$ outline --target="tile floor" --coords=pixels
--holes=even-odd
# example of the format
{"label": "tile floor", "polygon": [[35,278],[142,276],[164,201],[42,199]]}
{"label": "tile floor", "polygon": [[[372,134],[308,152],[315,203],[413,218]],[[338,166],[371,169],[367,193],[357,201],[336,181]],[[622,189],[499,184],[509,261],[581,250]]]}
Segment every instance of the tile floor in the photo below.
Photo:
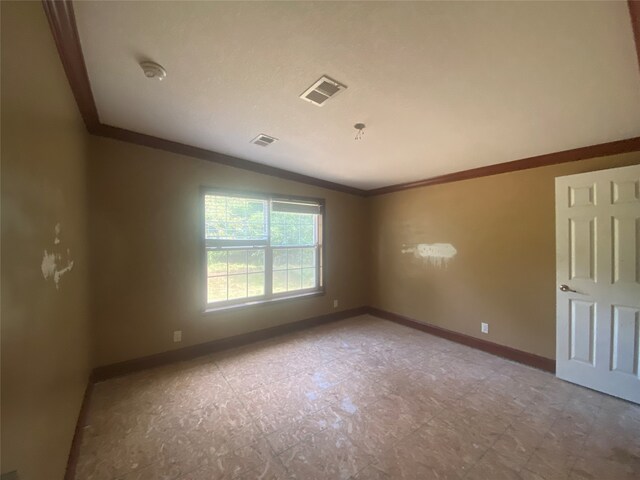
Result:
{"label": "tile floor", "polygon": [[76,479],[160,480],[269,479],[467,479],[471,480],[534,479],[640,479],[640,407],[555,379],[552,375],[371,316],[361,316],[181,363],[106,381],[96,385],[89,409],[88,424],[84,429]]}

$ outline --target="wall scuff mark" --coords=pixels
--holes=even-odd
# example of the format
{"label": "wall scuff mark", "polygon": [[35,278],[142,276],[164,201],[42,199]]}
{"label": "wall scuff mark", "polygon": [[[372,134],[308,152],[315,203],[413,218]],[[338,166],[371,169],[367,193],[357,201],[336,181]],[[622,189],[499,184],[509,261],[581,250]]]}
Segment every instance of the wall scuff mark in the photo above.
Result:
{"label": "wall scuff mark", "polygon": [[424,244],[404,245],[401,251],[403,254],[412,253],[417,258],[429,263],[434,266],[438,267],[447,266],[448,262],[457,254],[457,250],[453,245],[446,243],[437,243],[433,244]]}
{"label": "wall scuff mark", "polygon": [[60,243],[59,235],[60,235],[61,228],[61,224],[59,223],[57,223],[55,227],[55,235],[54,244],[56,244],[56,245]]}
{"label": "wall scuff mark", "polygon": [[43,256],[41,267],[42,273],[44,278],[47,279],[55,274],[56,267],[56,255],[53,253],[49,254],[47,250],[45,249]]}
{"label": "wall scuff mark", "polygon": [[[62,254],[53,252],[49,253],[47,249],[45,249],[43,255],[41,266],[42,273],[45,280],[52,278],[56,288],[59,289],[59,283],[62,276],[71,271],[74,265],[74,261],[71,258],[71,253],[70,249],[67,249],[66,254],[66,266],[62,267]],[[55,227],[55,232],[54,245],[60,244],[60,238],[61,226],[58,222]]]}

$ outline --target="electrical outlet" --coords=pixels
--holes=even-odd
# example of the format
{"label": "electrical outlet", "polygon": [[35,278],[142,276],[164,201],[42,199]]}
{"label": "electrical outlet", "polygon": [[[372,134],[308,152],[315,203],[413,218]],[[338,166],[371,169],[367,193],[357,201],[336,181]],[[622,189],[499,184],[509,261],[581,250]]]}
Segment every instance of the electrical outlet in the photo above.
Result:
{"label": "electrical outlet", "polygon": [[481,332],[485,334],[488,334],[489,332],[489,327],[488,323],[481,323]]}
{"label": "electrical outlet", "polygon": [[336,308],[338,307],[338,300],[336,299],[334,299],[333,303],[333,307]]}
{"label": "electrical outlet", "polygon": [[182,331],[178,330],[173,332],[173,341],[177,343],[182,341]]}

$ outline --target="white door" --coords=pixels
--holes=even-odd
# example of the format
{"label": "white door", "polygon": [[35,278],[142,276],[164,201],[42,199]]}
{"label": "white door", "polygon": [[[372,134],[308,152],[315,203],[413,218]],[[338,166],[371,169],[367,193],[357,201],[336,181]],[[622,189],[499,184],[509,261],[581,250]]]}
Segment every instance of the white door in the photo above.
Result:
{"label": "white door", "polygon": [[556,178],[557,325],[556,373],[559,378],[635,402],[640,402],[640,165],[625,167]]}

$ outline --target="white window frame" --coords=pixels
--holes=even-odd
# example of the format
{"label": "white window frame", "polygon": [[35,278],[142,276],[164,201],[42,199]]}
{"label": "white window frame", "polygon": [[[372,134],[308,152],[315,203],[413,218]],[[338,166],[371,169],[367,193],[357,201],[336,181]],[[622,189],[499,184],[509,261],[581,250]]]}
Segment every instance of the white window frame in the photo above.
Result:
{"label": "white window frame", "polygon": [[[203,274],[202,278],[204,311],[208,312],[312,296],[323,295],[325,291],[324,277],[325,259],[324,236],[325,214],[325,200],[318,198],[235,191],[206,187],[202,187],[199,199],[202,213],[200,217],[201,229]],[[311,245],[272,245],[271,238],[271,215],[273,202],[285,202],[316,205],[319,211],[315,227],[316,231],[316,241],[313,246],[316,250],[316,287],[286,292],[273,293],[273,250],[280,248],[288,249],[299,248],[309,248]],[[264,295],[208,303],[208,288],[207,252],[211,250],[232,250],[233,248],[244,249],[259,248],[265,250],[265,276]],[[267,201],[266,222],[267,240],[222,240],[206,239],[205,197],[208,195],[222,196]]]}

